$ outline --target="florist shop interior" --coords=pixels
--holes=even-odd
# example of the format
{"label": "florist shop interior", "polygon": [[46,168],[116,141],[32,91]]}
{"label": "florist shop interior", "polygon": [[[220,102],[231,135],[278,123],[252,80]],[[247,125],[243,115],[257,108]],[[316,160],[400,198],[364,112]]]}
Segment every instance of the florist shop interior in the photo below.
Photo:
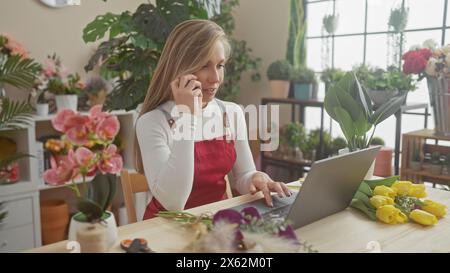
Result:
{"label": "florist shop interior", "polygon": [[[0,2],[0,252],[381,252],[450,252],[450,221],[446,213],[450,198],[450,5],[448,0],[188,0],[166,1],[6,0]],[[194,122],[182,131],[195,132],[208,112],[218,117],[227,138],[176,139],[176,131],[188,117]],[[185,104],[190,107],[175,120],[168,106]],[[214,106],[225,115],[215,115]],[[279,209],[278,218],[269,210]]]}

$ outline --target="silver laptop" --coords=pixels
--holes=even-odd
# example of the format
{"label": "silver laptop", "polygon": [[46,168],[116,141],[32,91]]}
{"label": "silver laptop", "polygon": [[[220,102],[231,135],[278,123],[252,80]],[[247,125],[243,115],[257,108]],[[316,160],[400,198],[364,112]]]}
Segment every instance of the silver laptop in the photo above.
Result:
{"label": "silver laptop", "polygon": [[382,146],[377,146],[317,161],[313,163],[309,172],[298,193],[290,196],[281,198],[276,195],[272,195],[274,206],[271,208],[266,205],[264,199],[261,199],[239,206],[233,208],[237,210],[250,206],[256,207],[264,218],[283,218],[287,217],[292,223],[294,229],[301,227],[343,210],[349,206],[353,197],[379,151]]}

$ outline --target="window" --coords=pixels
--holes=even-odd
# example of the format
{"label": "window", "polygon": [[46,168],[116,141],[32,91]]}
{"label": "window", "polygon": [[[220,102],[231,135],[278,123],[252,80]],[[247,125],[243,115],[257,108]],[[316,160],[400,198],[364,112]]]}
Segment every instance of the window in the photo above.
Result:
{"label": "window", "polygon": [[[386,68],[388,61],[389,46],[388,31],[388,22],[391,9],[404,5],[409,8],[408,22],[403,35],[404,44],[402,49],[403,53],[413,45],[421,44],[428,39],[432,39],[441,45],[450,43],[450,0],[307,0],[307,19],[308,25],[307,42],[308,46],[307,57],[308,66],[319,72],[328,65],[346,70],[350,70],[353,66],[361,63]],[[324,64],[322,56],[326,34],[322,32],[322,17],[329,14],[339,14],[339,19],[336,34],[328,39],[330,60],[328,64]],[[376,134],[384,139],[389,147],[395,147],[394,140],[395,120],[392,116],[377,128]],[[417,90],[408,94],[408,103],[421,102],[429,102],[428,90],[425,79],[419,83]],[[403,118],[402,131],[409,131],[418,130],[418,124],[423,124],[423,117],[406,115]],[[340,130],[333,129],[333,135],[340,135]],[[433,122],[431,117],[429,123],[431,127]],[[324,94],[321,89],[319,94]],[[333,123],[335,129],[337,124]]]}

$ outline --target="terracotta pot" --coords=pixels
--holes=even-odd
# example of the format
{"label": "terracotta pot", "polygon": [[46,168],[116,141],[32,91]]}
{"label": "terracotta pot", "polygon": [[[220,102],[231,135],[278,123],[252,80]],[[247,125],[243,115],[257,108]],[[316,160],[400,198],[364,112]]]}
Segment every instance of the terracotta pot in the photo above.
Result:
{"label": "terracotta pot", "polygon": [[386,177],[392,176],[392,161],[393,149],[388,147],[382,147],[377,156],[375,162],[374,174],[375,176]]}
{"label": "terracotta pot", "polygon": [[66,239],[67,230],[69,222],[69,208],[67,203],[63,200],[45,200],[40,202],[41,212],[42,238],[43,245],[61,241]]}
{"label": "terracotta pot", "polygon": [[287,98],[289,93],[289,89],[290,83],[289,81],[277,80],[271,80],[270,82],[271,90],[271,94],[273,98]]}

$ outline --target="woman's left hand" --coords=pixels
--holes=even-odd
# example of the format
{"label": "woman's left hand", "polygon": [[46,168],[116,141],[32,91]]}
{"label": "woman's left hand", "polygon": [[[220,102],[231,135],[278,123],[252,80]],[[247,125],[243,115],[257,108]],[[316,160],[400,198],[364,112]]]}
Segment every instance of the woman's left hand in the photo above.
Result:
{"label": "woman's left hand", "polygon": [[256,172],[252,177],[250,185],[250,193],[253,194],[257,193],[258,191],[262,191],[267,205],[273,207],[272,197],[271,196],[271,192],[277,192],[280,197],[286,196],[290,196],[291,193],[287,186],[282,182],[276,182],[271,179],[268,175],[262,172]]}

